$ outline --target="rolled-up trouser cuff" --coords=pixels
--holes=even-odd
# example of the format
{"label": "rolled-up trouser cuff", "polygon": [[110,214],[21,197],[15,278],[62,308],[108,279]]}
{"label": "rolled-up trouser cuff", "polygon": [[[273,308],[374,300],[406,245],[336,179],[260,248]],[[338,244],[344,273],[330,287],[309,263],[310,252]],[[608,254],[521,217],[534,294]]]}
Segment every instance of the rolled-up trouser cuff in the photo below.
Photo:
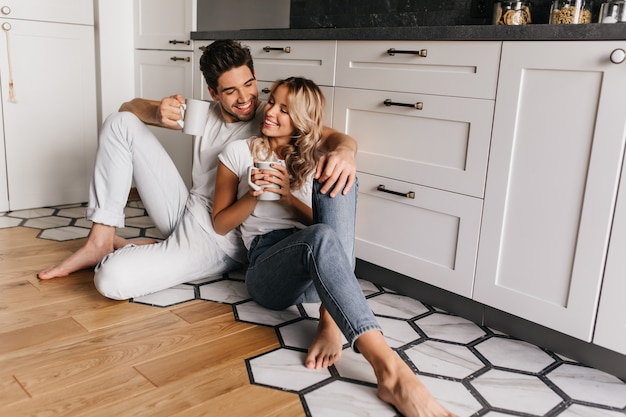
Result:
{"label": "rolled-up trouser cuff", "polygon": [[123,228],[125,224],[125,217],[123,213],[122,214],[111,212],[101,208],[87,208],[86,213],[86,218],[94,223],[102,224],[119,228]]}

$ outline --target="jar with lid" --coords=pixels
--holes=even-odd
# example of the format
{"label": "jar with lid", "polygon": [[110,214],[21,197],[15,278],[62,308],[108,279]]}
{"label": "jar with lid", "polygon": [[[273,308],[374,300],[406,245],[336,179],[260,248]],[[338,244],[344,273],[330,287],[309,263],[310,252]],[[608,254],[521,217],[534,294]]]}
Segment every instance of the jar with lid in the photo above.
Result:
{"label": "jar with lid", "polygon": [[591,1],[583,0],[554,0],[551,7],[549,23],[552,24],[582,24],[591,23],[592,19],[591,5]]}
{"label": "jar with lid", "polygon": [[492,21],[494,25],[523,25],[531,23],[531,1],[496,1],[494,4],[493,20]]}
{"label": "jar with lid", "polygon": [[626,22],[626,0],[613,0],[603,3],[601,6],[598,21],[600,23],[611,23]]}

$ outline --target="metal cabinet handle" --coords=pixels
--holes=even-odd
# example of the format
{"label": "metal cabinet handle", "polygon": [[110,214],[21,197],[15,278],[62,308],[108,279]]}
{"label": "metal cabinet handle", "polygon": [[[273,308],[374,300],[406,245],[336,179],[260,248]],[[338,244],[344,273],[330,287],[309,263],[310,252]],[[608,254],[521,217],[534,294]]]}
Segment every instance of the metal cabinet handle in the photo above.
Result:
{"label": "metal cabinet handle", "polygon": [[271,88],[266,88],[268,87],[264,88],[260,91],[262,91],[262,93],[267,94],[269,94],[271,90],[269,89]]}
{"label": "metal cabinet handle", "polygon": [[190,57],[179,57],[173,56],[175,57],[171,57],[170,60],[175,61],[181,61],[190,62]]}
{"label": "metal cabinet handle", "polygon": [[415,192],[411,191],[404,193],[386,189],[385,185],[379,185],[376,190],[383,192],[403,197],[413,199],[415,199]]}
{"label": "metal cabinet handle", "polygon": [[624,49],[618,48],[619,49],[615,49],[610,55],[610,58],[611,62],[615,64],[619,64],[623,63],[626,59],[626,52]]}
{"label": "metal cabinet handle", "polygon": [[0,12],[5,15],[9,15],[11,12],[11,8],[8,6],[4,6],[0,8]]}
{"label": "metal cabinet handle", "polygon": [[183,41],[181,40],[169,40],[169,42],[168,43],[176,45],[177,44],[183,44],[190,45],[190,40]]}
{"label": "metal cabinet handle", "polygon": [[290,46],[282,47],[275,47],[265,46],[263,49],[264,51],[269,53],[271,51],[281,51],[285,53],[289,53],[291,52],[291,48]]}
{"label": "metal cabinet handle", "polygon": [[422,57],[427,57],[427,49],[415,50],[396,50],[395,48],[391,48],[387,50],[387,53],[391,56],[395,56],[395,54],[409,54],[416,55]]}
{"label": "metal cabinet handle", "polygon": [[409,107],[414,108],[418,110],[422,110],[423,108],[423,102],[409,103],[404,103],[394,102],[390,99],[385,99],[387,100],[384,100],[383,104],[388,107],[392,106]]}

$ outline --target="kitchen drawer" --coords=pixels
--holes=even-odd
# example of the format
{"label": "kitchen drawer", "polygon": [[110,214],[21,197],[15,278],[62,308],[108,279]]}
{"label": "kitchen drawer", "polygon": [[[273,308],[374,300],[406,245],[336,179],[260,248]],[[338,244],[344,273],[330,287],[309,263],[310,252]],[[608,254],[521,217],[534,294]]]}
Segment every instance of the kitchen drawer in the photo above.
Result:
{"label": "kitchen drawer", "polygon": [[242,44],[249,47],[253,58],[257,79],[272,82],[278,79],[282,79],[292,76],[300,76],[311,79],[319,85],[334,86],[336,41],[298,41],[286,40],[284,41],[242,41]]}
{"label": "kitchen drawer", "polygon": [[[336,85],[342,87],[365,88],[371,89],[491,99],[495,98],[501,46],[501,42],[469,41],[458,42],[429,41],[339,41],[337,48],[337,68]],[[423,50],[425,57],[415,53]]]}
{"label": "kitchen drawer", "polygon": [[[325,126],[332,127],[332,117],[333,101],[334,91],[333,87],[325,86],[319,86],[325,98],[324,118],[324,122]],[[268,98],[270,89],[273,83],[268,81],[258,81],[259,99],[265,102]]]}
{"label": "kitchen drawer", "polygon": [[[359,200],[357,212],[355,251],[358,258],[464,296],[471,297],[477,250],[482,206],[481,199],[461,195],[363,173],[359,173]],[[377,190],[382,185],[386,190],[402,194],[397,195]],[[413,199],[405,195],[410,192],[414,193]]]}
{"label": "kitchen drawer", "polygon": [[0,5],[1,9],[0,17],[11,19],[32,20],[52,22],[67,23],[89,25],[94,25],[93,1],[75,0],[57,0],[53,1],[49,0],[4,0]]}
{"label": "kitchen drawer", "polygon": [[[354,137],[358,143],[357,166],[360,171],[422,185],[483,198],[484,191],[494,105],[494,101],[419,94],[412,94],[341,88],[335,87],[333,127]],[[418,102],[423,104],[422,110],[398,105],[385,106],[386,99],[394,103],[413,104]]]}

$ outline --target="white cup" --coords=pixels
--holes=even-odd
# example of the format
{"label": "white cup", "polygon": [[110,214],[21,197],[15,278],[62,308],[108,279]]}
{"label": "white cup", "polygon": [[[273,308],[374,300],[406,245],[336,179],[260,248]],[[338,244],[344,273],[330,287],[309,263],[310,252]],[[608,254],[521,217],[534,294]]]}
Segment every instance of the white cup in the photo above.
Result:
{"label": "white cup", "polygon": [[[248,169],[248,183],[253,189],[257,191],[266,188],[280,188],[278,184],[270,183],[271,184],[259,185],[255,184],[251,179],[252,171],[256,169],[271,170],[276,170],[270,166],[272,164],[276,164],[280,165],[285,166],[284,160],[280,160],[278,161],[260,161],[256,162],[254,166],[250,166]],[[260,200],[265,201],[272,201],[279,200],[281,195],[273,192],[265,192],[256,197]]]}
{"label": "white cup", "polygon": [[191,135],[202,135],[204,132],[208,118],[208,114],[210,106],[210,102],[194,99],[186,99],[184,104],[181,104],[180,110],[181,114],[181,120],[176,121],[182,128],[184,133]]}

